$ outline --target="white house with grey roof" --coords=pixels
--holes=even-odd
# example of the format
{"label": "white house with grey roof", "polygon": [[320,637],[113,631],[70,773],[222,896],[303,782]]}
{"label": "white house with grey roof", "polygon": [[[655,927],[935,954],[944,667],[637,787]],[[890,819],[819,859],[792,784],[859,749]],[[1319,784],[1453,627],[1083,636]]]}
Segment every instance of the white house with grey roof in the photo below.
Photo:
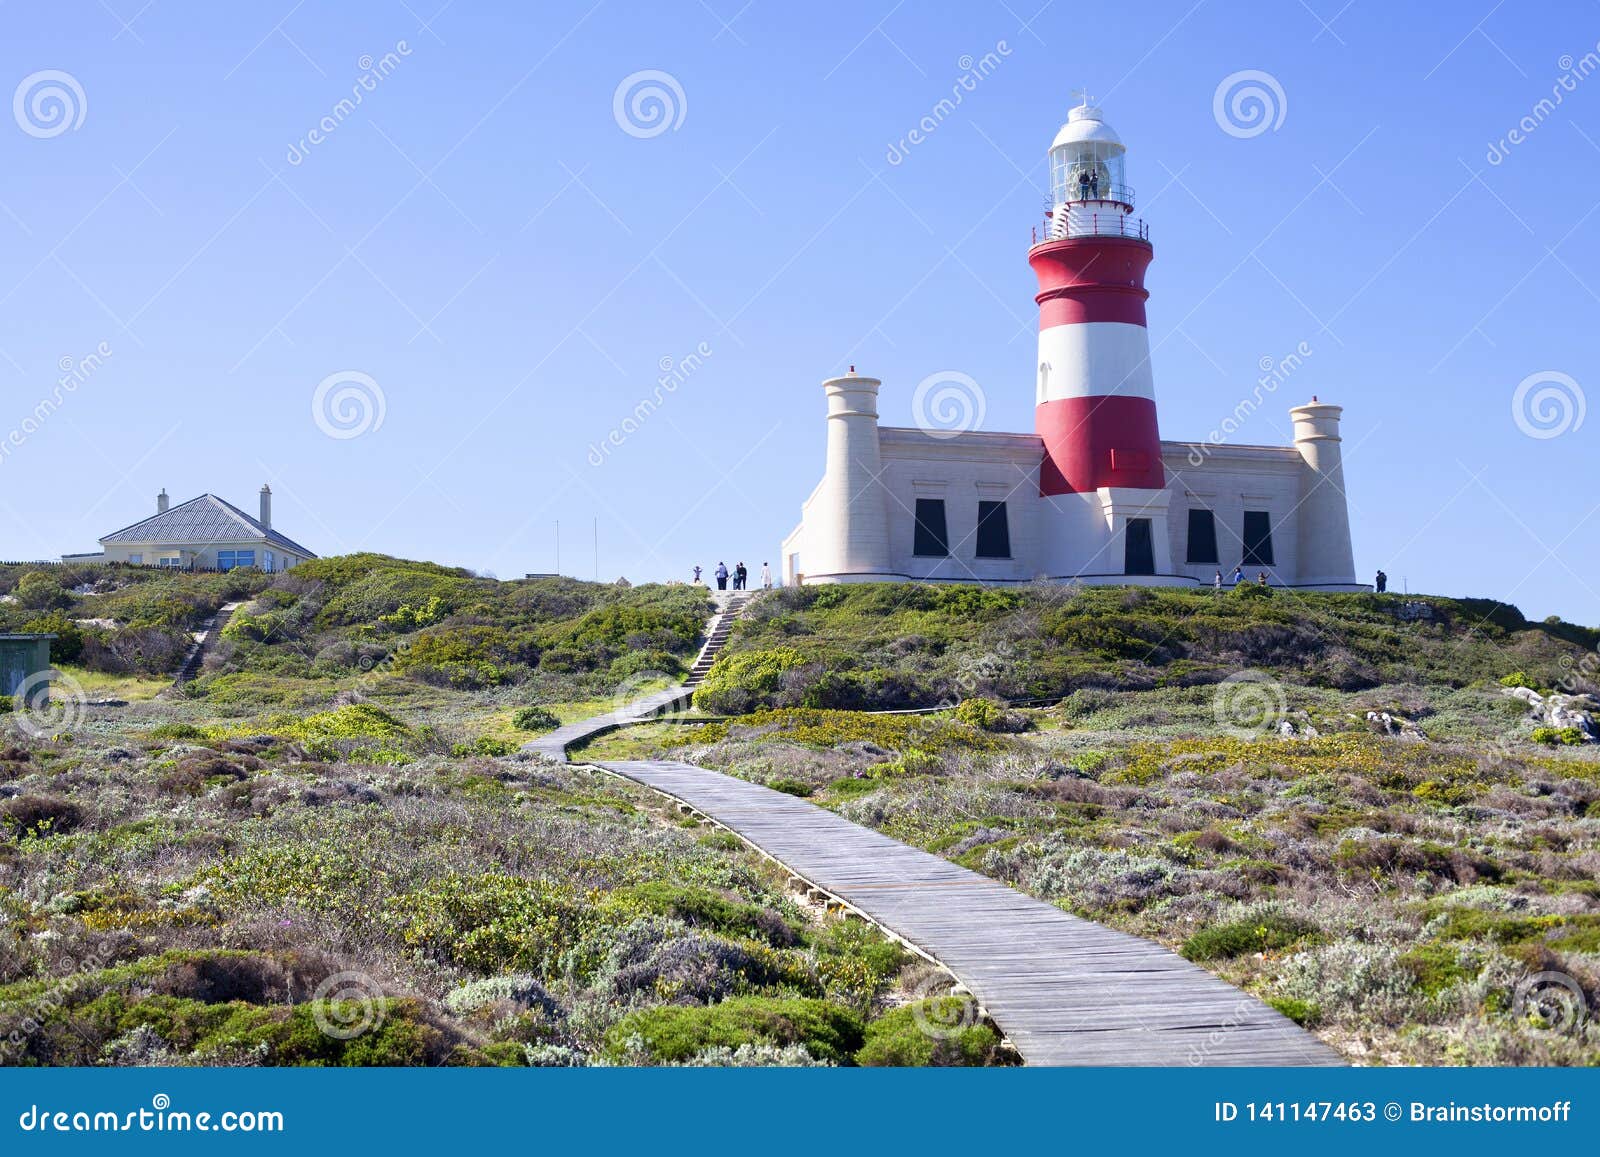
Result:
{"label": "white house with grey roof", "polygon": [[238,567],[252,567],[269,572],[285,571],[317,555],[272,527],[270,486],[261,487],[259,517],[253,517],[219,497],[209,493],[172,507],[164,488],[158,496],[156,514],[100,538],[101,554],[63,556],[68,562],[101,561],[183,569],[229,570]]}

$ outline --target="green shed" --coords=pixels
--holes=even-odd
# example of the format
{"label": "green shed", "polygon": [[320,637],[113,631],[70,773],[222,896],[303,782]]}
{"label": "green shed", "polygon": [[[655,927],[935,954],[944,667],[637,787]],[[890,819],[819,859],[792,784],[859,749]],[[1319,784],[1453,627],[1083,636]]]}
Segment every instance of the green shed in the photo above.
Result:
{"label": "green shed", "polygon": [[47,700],[49,694],[48,673],[50,669],[50,641],[58,637],[53,634],[20,634],[0,633],[0,696],[16,696],[25,689],[32,706]]}

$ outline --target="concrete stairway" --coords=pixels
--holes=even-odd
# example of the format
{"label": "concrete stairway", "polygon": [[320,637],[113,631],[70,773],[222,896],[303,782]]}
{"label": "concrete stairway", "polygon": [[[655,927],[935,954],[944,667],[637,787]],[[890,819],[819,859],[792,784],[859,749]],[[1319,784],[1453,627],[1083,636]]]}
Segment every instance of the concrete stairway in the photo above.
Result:
{"label": "concrete stairway", "polygon": [[650,719],[660,714],[686,710],[692,698],[695,687],[701,682],[730,635],[734,621],[743,613],[756,591],[709,591],[716,609],[707,626],[705,641],[684,683],[646,695],[618,702],[614,709],[591,718],[564,725],[523,745],[520,751],[562,762],[567,762],[566,748],[616,728]]}
{"label": "concrete stairway", "polygon": [[201,627],[194,635],[194,640],[174,679],[173,688],[193,680],[197,676],[206,652],[243,602],[231,602],[223,605],[210,617],[202,623]]}
{"label": "concrete stairway", "polygon": [[753,591],[715,591],[711,593],[719,608],[708,626],[706,640],[683,685],[691,689],[701,682],[730,636],[734,622],[743,612],[754,595]]}

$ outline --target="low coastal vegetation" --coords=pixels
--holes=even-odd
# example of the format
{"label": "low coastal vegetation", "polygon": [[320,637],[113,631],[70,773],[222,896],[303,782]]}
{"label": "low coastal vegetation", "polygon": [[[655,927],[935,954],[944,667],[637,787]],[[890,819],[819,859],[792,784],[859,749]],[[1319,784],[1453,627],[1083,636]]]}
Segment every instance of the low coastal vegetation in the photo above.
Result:
{"label": "low coastal vegetation", "polygon": [[1600,643],[1600,632],[1555,620],[1528,622],[1516,608],[1489,600],[1342,594],[1305,595],[1251,584],[1228,590],[1052,586],[1000,589],[960,585],[864,584],[784,589],[756,601],[695,697],[702,709],[723,715],[774,707],[874,710],[926,707],[977,698],[1054,701],[1080,689],[1137,690],[1214,684],[1243,669],[1268,669],[1280,680],[1346,692],[1404,683],[1458,687],[1493,682],[1513,669],[1549,688],[1561,684],[1574,660]]}
{"label": "low coastal vegetation", "polygon": [[[552,765],[517,751],[528,738],[681,675],[710,613],[705,591],[687,587],[605,587],[556,578],[503,584],[432,564],[362,556],[309,562],[289,574],[188,575],[124,568],[0,569],[0,628],[52,631],[58,664],[80,687],[128,668],[165,687],[198,625],[226,602],[241,603],[194,681],[166,695],[74,706],[50,733],[8,712],[0,736],[0,1064],[486,1065],[1011,1063],[991,1025],[971,1026],[963,1049],[932,1055],[874,1027],[927,992],[926,968],[878,933],[789,893],[787,877],[735,838],[688,822],[658,796],[596,772]],[[105,658],[139,656],[132,669]]]}
{"label": "low coastal vegetation", "polygon": [[[520,753],[528,739],[683,675],[711,608],[703,590],[684,586],[597,586],[558,578],[501,583],[460,570],[369,555],[313,561],[288,574],[183,575],[123,568],[0,569],[0,629],[56,632],[57,664],[95,699],[48,732],[0,721],[0,1061],[12,1064],[1015,1064],[996,1026],[949,1013],[942,975],[869,927],[826,912],[748,846],[623,780]],[[586,756],[682,758],[804,798],[1088,917],[1159,941],[1266,1000],[1358,1063],[1600,1064],[1600,752],[1580,720],[1545,718],[1549,703],[1594,690],[1596,631],[1469,599],[1240,593],[900,586],[801,589],[760,595],[695,697],[702,719],[649,723],[595,739]],[[160,697],[199,623],[227,602],[241,604],[193,682]]]}
{"label": "low coastal vegetation", "polygon": [[[863,585],[785,591],[759,601],[695,698],[699,707],[725,716],[704,726],[650,726],[598,740],[591,751],[611,757],[664,755],[742,776],[832,809],[1085,916],[1160,941],[1266,1000],[1359,1063],[1599,1064],[1600,1052],[1600,747],[1584,727],[1545,727],[1517,688],[1581,698],[1596,691],[1598,632],[1556,620],[1529,623],[1515,608],[1487,601],[1363,595],[1062,588],[1017,590]],[[866,714],[861,710],[919,708],[927,714]]]}

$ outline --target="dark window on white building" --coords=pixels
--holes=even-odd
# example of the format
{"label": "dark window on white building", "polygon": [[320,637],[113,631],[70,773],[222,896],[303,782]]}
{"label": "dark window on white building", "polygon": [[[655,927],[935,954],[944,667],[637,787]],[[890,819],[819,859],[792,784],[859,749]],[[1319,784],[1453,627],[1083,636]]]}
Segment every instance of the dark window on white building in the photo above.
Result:
{"label": "dark window on white building", "polygon": [[1262,511],[1245,511],[1243,526],[1243,553],[1242,566],[1274,566],[1274,558],[1269,513]]}
{"label": "dark window on white building", "polygon": [[976,542],[976,558],[1007,559],[1011,557],[1007,509],[1005,501],[979,501]]}
{"label": "dark window on white building", "polygon": [[915,503],[915,527],[913,553],[918,556],[935,557],[947,557],[949,553],[945,503],[942,499],[919,499]]}
{"label": "dark window on white building", "polygon": [[1186,560],[1190,564],[1219,564],[1215,519],[1214,514],[1210,509],[1189,509],[1188,514],[1188,528]]}

